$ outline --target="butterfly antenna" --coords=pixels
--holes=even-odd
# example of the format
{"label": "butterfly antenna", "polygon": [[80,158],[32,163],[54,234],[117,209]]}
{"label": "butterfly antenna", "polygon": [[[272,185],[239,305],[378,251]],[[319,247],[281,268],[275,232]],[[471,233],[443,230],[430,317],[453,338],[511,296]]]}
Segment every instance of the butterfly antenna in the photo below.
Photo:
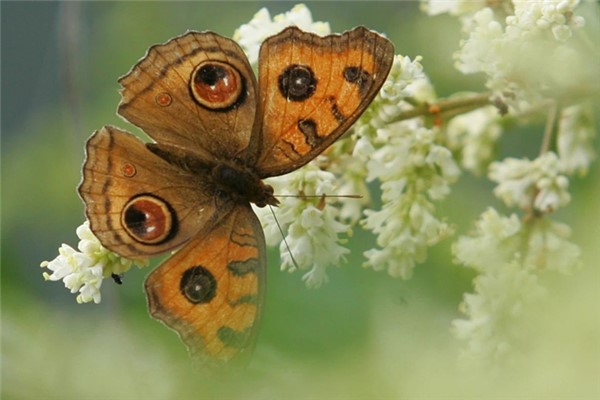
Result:
{"label": "butterfly antenna", "polygon": [[362,195],[348,194],[337,195],[335,194],[309,195],[301,194],[296,195],[290,194],[278,194],[274,196],[277,197],[289,197],[305,199],[312,198],[345,198],[360,199],[363,197]]}
{"label": "butterfly antenna", "polygon": [[299,269],[298,263],[296,261],[287,242],[282,228],[276,216],[272,206],[268,205],[270,209],[276,223],[281,234],[283,241],[285,244],[287,250],[290,255],[293,264],[296,269]]}

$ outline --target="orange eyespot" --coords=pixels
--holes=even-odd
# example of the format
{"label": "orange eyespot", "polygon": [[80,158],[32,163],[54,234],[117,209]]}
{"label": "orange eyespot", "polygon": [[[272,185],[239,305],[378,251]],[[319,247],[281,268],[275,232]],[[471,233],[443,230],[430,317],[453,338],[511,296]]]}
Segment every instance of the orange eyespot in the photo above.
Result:
{"label": "orange eyespot", "polygon": [[231,65],[217,61],[205,61],[197,66],[193,72],[190,83],[192,93],[196,101],[207,108],[214,110],[224,110],[236,105],[243,99],[243,82],[239,71]]}
{"label": "orange eyespot", "polygon": [[129,163],[126,163],[122,165],[121,170],[123,176],[130,178],[136,175],[137,171],[135,166],[133,164]]}
{"label": "orange eyespot", "polygon": [[150,195],[141,195],[131,199],[124,208],[121,214],[121,223],[126,232],[134,239],[139,242],[152,245],[160,243],[170,237],[173,232],[175,227],[173,211],[165,201],[157,197]]}
{"label": "orange eyespot", "polygon": [[155,98],[156,103],[161,106],[165,107],[169,106],[172,102],[172,96],[168,93],[164,92],[160,92],[162,93],[157,94]]}

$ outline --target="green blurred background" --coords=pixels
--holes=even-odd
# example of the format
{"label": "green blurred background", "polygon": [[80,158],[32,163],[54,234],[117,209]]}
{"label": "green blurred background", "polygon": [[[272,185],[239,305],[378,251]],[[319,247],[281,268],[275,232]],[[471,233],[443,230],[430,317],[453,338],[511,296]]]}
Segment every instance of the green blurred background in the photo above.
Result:
{"label": "green blurred background", "polygon": [[[600,276],[598,268],[600,242],[599,169],[597,162],[587,177],[571,181],[572,204],[554,217],[574,228],[574,240],[584,251],[584,268],[572,277],[543,276],[550,295],[547,302],[529,313],[532,343],[514,365],[491,374],[457,369],[456,358],[460,344],[449,331],[464,292],[471,290],[473,272],[452,263],[449,240],[433,248],[426,263],[418,267],[412,280],[403,281],[362,268],[362,252],[374,245],[374,238],[358,231],[349,243],[352,253],[346,265],[330,270],[330,283],[318,290],[306,290],[300,275],[279,272],[277,252],[269,252],[268,291],[265,313],[252,367],[234,376],[208,377],[191,369],[186,351],[175,334],[148,317],[142,283],[149,269],[129,271],[121,287],[106,281],[102,289],[103,303],[79,305],[60,282],[44,282],[39,262],[54,258],[61,243],[78,244],[74,229],[84,220],[83,207],[75,189],[79,181],[84,142],[95,129],[110,123],[137,132],[114,113],[119,100],[117,78],[127,72],[151,44],[163,42],[188,30],[212,30],[228,36],[266,5],[273,15],[290,10],[295,2],[1,2],[2,80],[2,242],[1,267],[2,399],[59,399],[288,398],[392,398],[399,399],[458,398],[588,399],[600,397]],[[417,2],[307,2],[315,20],[330,22],[333,31],[342,31],[361,24],[387,34],[400,54],[424,57],[423,64],[441,96],[464,90],[482,90],[482,77],[465,77],[454,71],[452,57],[460,37],[458,21],[448,17],[429,18],[419,12]],[[465,174],[439,209],[465,234],[476,217],[490,205],[501,207],[491,193],[491,183]],[[531,125],[506,134],[500,147],[503,155],[536,156],[540,144],[542,125]]]}

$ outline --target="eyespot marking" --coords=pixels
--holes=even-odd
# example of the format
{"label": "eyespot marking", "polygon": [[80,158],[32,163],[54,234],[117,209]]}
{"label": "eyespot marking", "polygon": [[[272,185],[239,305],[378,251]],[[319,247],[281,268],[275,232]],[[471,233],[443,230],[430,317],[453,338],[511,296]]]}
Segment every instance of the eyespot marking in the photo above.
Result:
{"label": "eyespot marking", "polygon": [[121,172],[125,177],[130,178],[136,175],[137,171],[135,165],[128,162],[127,162],[123,164],[121,168]]}
{"label": "eyespot marking", "polygon": [[121,216],[121,224],[125,231],[135,240],[141,243],[149,245],[154,245],[159,244],[172,237],[177,232],[177,221],[175,212],[167,202],[157,196],[149,194],[141,194],[130,199],[123,209]]}
{"label": "eyespot marking", "polygon": [[155,98],[155,102],[161,107],[165,107],[169,106],[172,102],[172,97],[169,93],[165,92],[162,92],[157,94]]}
{"label": "eyespot marking", "polygon": [[287,67],[281,74],[278,79],[279,90],[283,97],[292,101],[303,101],[311,97],[315,92],[317,84],[317,80],[314,73],[310,67],[306,65],[293,64]]}
{"label": "eyespot marking", "polygon": [[372,78],[371,74],[367,71],[358,66],[349,66],[344,69],[343,74],[344,79],[348,82],[357,85],[359,89],[361,96],[364,95],[372,84]]}
{"label": "eyespot marking", "polygon": [[245,97],[244,82],[240,72],[233,66],[224,62],[207,60],[201,63],[196,67],[192,73],[190,83],[190,89],[195,100],[201,105],[211,110],[218,111],[227,111],[240,105],[243,101]]}
{"label": "eyespot marking", "polygon": [[202,304],[210,302],[216,296],[217,283],[215,278],[211,272],[201,265],[197,265],[188,269],[182,274],[180,282],[180,291],[188,301],[194,304]]}

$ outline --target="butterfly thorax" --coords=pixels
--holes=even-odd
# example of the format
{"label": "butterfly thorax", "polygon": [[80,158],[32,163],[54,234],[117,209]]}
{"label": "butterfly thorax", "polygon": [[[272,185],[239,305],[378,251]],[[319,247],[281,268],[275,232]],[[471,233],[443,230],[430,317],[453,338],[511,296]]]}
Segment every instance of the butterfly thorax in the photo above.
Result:
{"label": "butterfly thorax", "polygon": [[232,198],[233,200],[250,202],[255,204],[259,207],[263,207],[267,205],[277,206],[279,202],[273,195],[273,188],[269,185],[265,184],[251,169],[242,164],[232,163],[219,163],[212,168],[212,175],[217,191]]}
{"label": "butterfly thorax", "polygon": [[203,175],[210,173],[214,185],[215,195],[228,198],[237,202],[250,202],[255,204],[259,207],[270,205],[276,206],[280,203],[273,195],[273,188],[263,182],[253,170],[240,161],[236,160],[229,161],[225,160],[217,161],[202,156],[197,152],[192,152],[181,147],[156,143],[147,143],[146,147],[164,160],[184,170]]}

